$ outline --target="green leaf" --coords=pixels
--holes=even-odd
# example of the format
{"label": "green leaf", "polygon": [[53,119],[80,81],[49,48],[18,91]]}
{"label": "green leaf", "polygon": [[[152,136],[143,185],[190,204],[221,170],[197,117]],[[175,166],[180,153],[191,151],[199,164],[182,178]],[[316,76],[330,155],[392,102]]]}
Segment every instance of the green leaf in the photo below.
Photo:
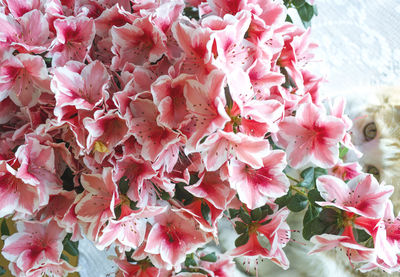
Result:
{"label": "green leaf", "polygon": [[316,5],[313,5],[314,13],[315,16],[318,16],[318,10]]}
{"label": "green leaf", "polygon": [[235,224],[235,231],[239,234],[240,234],[244,233],[248,231],[248,226],[244,223],[240,221],[236,221]]}
{"label": "green leaf", "polygon": [[203,217],[207,222],[210,218],[210,209],[208,205],[206,204],[208,203],[202,202],[201,207],[201,212]]}
{"label": "green leaf", "polygon": [[306,0],[293,0],[292,2],[296,8],[303,6],[306,2],[304,1]]}
{"label": "green leaf", "polygon": [[234,209],[229,209],[229,214],[231,219],[236,218],[240,212],[240,210]]}
{"label": "green leaf", "polygon": [[263,213],[261,208],[257,208],[251,211],[251,217],[253,221],[258,221],[262,219],[262,217]]}
{"label": "green leaf", "polygon": [[318,190],[314,188],[315,189],[310,190],[308,193],[308,198],[311,203],[312,204],[318,206],[320,206],[316,203],[314,202],[319,201],[324,201],[324,200],[321,196],[319,191]]}
{"label": "green leaf", "polygon": [[342,159],[343,159],[348,152],[349,150],[348,148],[342,145],[341,145],[339,149],[339,158]]}
{"label": "green leaf", "polygon": [[183,11],[183,15],[184,15],[191,19],[199,20],[199,16],[198,9],[194,7],[185,7]]}
{"label": "green leaf", "polygon": [[194,258],[194,254],[192,253],[187,255],[186,254],[185,265],[186,267],[193,266],[197,266],[197,264]]}
{"label": "green leaf", "polygon": [[235,246],[238,247],[239,247],[246,244],[248,242],[249,238],[249,234],[248,233],[244,233],[238,237],[235,241]]}
{"label": "green leaf", "polygon": [[293,23],[293,21],[289,15],[288,14],[285,20],[287,22]]}
{"label": "green leaf", "polygon": [[121,209],[121,205],[119,205],[114,208],[115,218],[118,219],[119,219],[122,211]]}
{"label": "green leaf", "polygon": [[303,234],[304,239],[309,240],[312,236],[317,235],[323,234],[327,226],[326,225],[318,216],[308,223],[304,225],[302,234]]}
{"label": "green leaf", "polygon": [[316,185],[316,179],[320,176],[325,175],[327,174],[327,170],[322,168],[316,167],[310,167],[301,172],[301,174],[300,174],[303,179],[303,181],[298,184],[298,186],[307,188],[308,189],[314,188]]}
{"label": "green leaf", "polygon": [[0,276],[5,274],[6,272],[6,271],[1,265],[0,267]]}
{"label": "green leaf", "polygon": [[316,218],[317,216],[318,218],[320,211],[321,213],[322,208],[314,206],[315,205],[309,205],[309,206],[304,216],[303,221],[303,225],[305,225]]}
{"label": "green leaf", "polygon": [[229,86],[226,86],[224,89],[226,101],[228,107],[230,110],[233,106],[233,101],[229,88]]}
{"label": "green leaf", "polygon": [[300,194],[295,194],[290,200],[287,206],[289,210],[293,211],[294,212],[299,212],[306,208],[306,207],[308,203],[308,198]]}
{"label": "green leaf", "polygon": [[128,180],[127,176],[124,176],[120,179],[119,184],[119,189],[122,194],[126,194],[128,192],[129,188],[129,178]]}
{"label": "green leaf", "polygon": [[77,256],[79,255],[78,244],[79,246],[79,241],[74,242],[70,240],[70,239],[72,235],[71,233],[68,233],[64,239],[63,241],[64,251],[65,251],[69,254],[73,256]]}
{"label": "green leaf", "polygon": [[66,262],[70,262],[69,261],[68,255],[67,257],[66,255],[62,253],[60,258],[66,261]]}
{"label": "green leaf", "polygon": [[7,225],[6,220],[4,217],[1,224],[1,235],[5,235],[9,236],[10,234],[10,232]]}
{"label": "green leaf", "polygon": [[217,257],[215,253],[216,252],[211,252],[213,253],[210,253],[204,256],[200,257],[201,260],[209,262],[215,262],[217,261]]}
{"label": "green leaf", "polygon": [[367,241],[367,240],[372,237],[365,231],[360,229],[356,229],[356,232],[354,232],[355,240],[359,243]]}
{"label": "green leaf", "polygon": [[64,171],[60,178],[61,178],[63,185],[63,189],[68,191],[72,191],[74,188],[74,182],[73,180],[74,176],[72,171],[68,166]]}
{"label": "green leaf", "polygon": [[281,208],[288,205],[289,202],[293,196],[292,195],[290,191],[289,190],[288,194],[285,195],[276,199],[275,202],[275,203],[279,205],[279,208]]}
{"label": "green leaf", "polygon": [[314,14],[314,10],[313,6],[307,3],[303,3],[305,4],[297,8],[297,10],[300,17],[303,23],[303,24],[306,28],[310,26],[310,22]]}
{"label": "green leaf", "polygon": [[242,219],[243,222],[247,224],[250,224],[252,221],[251,217],[242,207],[239,214],[239,218]]}

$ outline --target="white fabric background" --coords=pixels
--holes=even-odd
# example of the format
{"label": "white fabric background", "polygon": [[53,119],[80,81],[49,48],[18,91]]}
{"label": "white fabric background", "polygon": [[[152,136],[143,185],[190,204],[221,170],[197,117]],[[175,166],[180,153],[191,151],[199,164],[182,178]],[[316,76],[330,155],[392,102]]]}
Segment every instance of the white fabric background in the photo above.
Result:
{"label": "white fabric background", "polygon": [[[322,91],[328,93],[346,91],[360,87],[382,85],[396,85],[400,79],[400,0],[315,0],[320,14],[312,20],[312,37],[319,44],[318,57],[311,65],[313,72],[326,75],[327,83],[322,86]],[[84,240],[79,244],[80,256],[79,261],[81,277],[99,277],[112,276],[116,268],[111,261],[107,259],[107,254],[96,249],[91,242]]]}

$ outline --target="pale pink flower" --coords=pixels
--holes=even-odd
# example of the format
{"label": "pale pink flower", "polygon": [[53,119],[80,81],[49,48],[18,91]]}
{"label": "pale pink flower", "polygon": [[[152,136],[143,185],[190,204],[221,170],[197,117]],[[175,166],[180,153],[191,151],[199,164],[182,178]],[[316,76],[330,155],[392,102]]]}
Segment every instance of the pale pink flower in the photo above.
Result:
{"label": "pale pink flower", "polygon": [[61,109],[58,113],[59,121],[67,111],[68,112],[69,106],[73,106],[77,109],[92,110],[97,106],[101,105],[108,98],[107,85],[108,87],[109,76],[106,69],[102,63],[98,61],[96,61],[85,66],[84,64],[76,62],[69,62],[63,67],[59,67],[54,70],[54,76],[51,82],[51,89],[55,95],[57,108],[61,108],[65,107],[65,111]]}
{"label": "pale pink flower", "polygon": [[23,213],[31,214],[36,211],[39,207],[39,192],[37,187],[30,184],[26,183],[22,180],[20,178],[16,177],[17,173],[13,168],[4,161],[0,161],[0,198],[2,199],[0,203],[0,217],[10,215],[16,211]]}
{"label": "pale pink flower", "polygon": [[193,127],[194,129],[193,133],[191,134],[187,143],[185,151],[188,153],[195,151],[198,146],[200,140],[204,137],[214,132],[218,129],[223,129],[225,124],[231,120],[225,110],[224,83],[225,75],[215,69],[208,75],[205,83],[202,83],[196,80],[188,80],[184,90],[184,95],[186,99],[186,105],[194,121]]}
{"label": "pale pink flower", "polygon": [[[138,98],[130,103],[130,110],[132,118],[130,122],[130,130],[138,141],[138,143],[142,145],[141,155],[145,160],[154,161],[162,155],[166,151],[168,151],[169,147],[179,142],[179,134],[168,128],[160,126],[157,121],[158,112],[155,104],[151,101],[147,99],[142,99]],[[174,165],[178,159],[178,155],[171,153],[169,163]]]}
{"label": "pale pink flower", "polygon": [[366,247],[357,243],[354,237],[353,230],[352,226],[348,225],[350,226],[346,226],[342,234],[338,235],[328,234],[316,235],[311,238],[311,242],[315,245],[308,254],[319,253],[317,252],[327,251],[336,247],[342,248],[345,252],[350,262],[367,262],[373,259],[374,255],[374,249]]}
{"label": "pale pink flower", "polygon": [[65,231],[59,227],[55,221],[50,221],[49,223],[27,222],[21,222],[17,223],[17,233],[16,233],[5,239],[2,254],[5,258],[11,262],[15,262],[17,267],[21,270],[25,272],[38,266],[43,265],[49,262],[59,263],[60,256],[63,248],[62,241],[65,235]]}
{"label": "pale pink flower", "polygon": [[167,50],[166,51],[165,39],[162,32],[151,20],[149,16],[141,18],[135,19],[132,24],[128,23],[120,27],[112,27],[111,32],[113,46],[112,50],[115,55],[112,61],[112,68],[115,70],[119,70],[123,68],[126,63],[132,63],[135,65],[142,65],[151,62],[157,62]]}
{"label": "pale pink flower", "polygon": [[43,91],[49,91],[50,79],[44,62],[41,57],[27,54],[18,54],[17,56],[7,55],[3,56],[6,60],[2,62],[0,70],[0,99],[2,100],[9,96],[14,103],[19,106],[25,106],[32,107],[37,103],[40,96]]}
{"label": "pale pink flower", "polygon": [[263,159],[269,152],[269,141],[259,138],[255,138],[239,133],[235,134],[230,132],[219,131],[207,137],[207,138],[198,148],[202,155],[203,161],[207,170],[212,171],[219,169],[225,162],[234,158],[244,163],[246,163],[253,168],[257,169],[263,166]]}
{"label": "pale pink flower", "polygon": [[274,199],[284,195],[287,193],[290,184],[288,179],[283,172],[283,170],[286,166],[286,157],[285,152],[278,150],[274,150],[263,158],[263,165],[259,168],[255,169],[248,165],[240,161],[232,160],[228,166],[229,170],[229,181],[232,187],[236,189],[241,201],[247,205],[249,209],[254,209],[265,205],[269,199]]}
{"label": "pale pink flower", "polygon": [[120,246],[121,251],[132,249],[136,248],[143,243],[145,237],[147,221],[144,219],[149,217],[153,217],[166,211],[166,206],[155,207],[149,206],[145,208],[138,211],[134,211],[130,214],[125,216],[120,219],[116,220],[111,219],[108,223],[106,227],[102,229],[101,235],[98,237],[98,241],[96,243],[96,247],[101,250],[104,250],[104,248],[110,246],[113,242]]}
{"label": "pale pink flower", "polygon": [[54,149],[50,146],[42,144],[37,138],[26,136],[26,143],[20,146],[15,154],[15,155],[19,162],[20,166],[17,171],[16,177],[20,178],[26,183],[37,188],[39,195],[39,206],[47,205],[49,200],[50,195],[58,194],[62,189],[62,183],[59,177],[56,173],[55,166],[55,156]]}
{"label": "pale pink flower", "polygon": [[329,167],[333,166],[337,163],[339,154],[338,143],[344,137],[345,127],[342,121],[332,116],[327,116],[324,110],[311,103],[300,105],[300,107],[296,112],[296,117],[286,117],[279,126],[281,129],[277,135],[279,139],[278,143],[286,148],[289,165],[295,168],[299,168],[311,163],[317,166],[324,167]]}
{"label": "pale pink flower", "polygon": [[361,174],[346,183],[337,177],[327,175],[319,177],[316,182],[318,190],[321,194],[322,198],[324,198],[326,202],[317,202],[322,206],[334,206],[340,209],[370,218],[381,218],[384,214],[387,200],[393,192],[393,186],[387,185],[380,185],[372,175],[368,174]]}
{"label": "pale pink flower", "polygon": [[95,240],[98,236],[100,229],[105,222],[112,218],[115,218],[114,208],[116,203],[119,199],[118,188],[112,179],[112,168],[107,167],[103,169],[102,174],[81,174],[81,183],[85,190],[79,197],[75,210],[78,219],[88,223],[87,236],[93,240]]}

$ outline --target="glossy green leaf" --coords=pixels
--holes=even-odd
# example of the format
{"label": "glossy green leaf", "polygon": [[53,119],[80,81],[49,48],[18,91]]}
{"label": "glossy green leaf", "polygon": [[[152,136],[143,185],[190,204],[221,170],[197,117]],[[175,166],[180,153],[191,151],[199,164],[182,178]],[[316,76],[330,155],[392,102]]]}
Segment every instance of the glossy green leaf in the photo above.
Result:
{"label": "glossy green leaf", "polygon": [[248,225],[247,225],[244,223],[240,221],[236,221],[235,224],[235,231],[239,234],[240,234],[244,233],[248,231]]}
{"label": "glossy green leaf", "polygon": [[306,208],[308,201],[307,197],[304,196],[300,194],[295,194],[290,200],[287,205],[288,209],[294,212],[299,212]]}
{"label": "glossy green leaf", "polygon": [[129,188],[129,179],[125,176],[124,176],[120,179],[119,184],[119,189],[122,194],[126,194],[128,192]]}
{"label": "glossy green leaf", "polygon": [[216,252],[211,252],[213,253],[210,253],[204,256],[200,257],[201,260],[209,262],[215,262],[217,261],[217,257],[215,253]]}
{"label": "glossy green leaf", "polygon": [[7,225],[6,220],[5,218],[2,219],[1,228],[1,235],[5,235],[9,236],[10,234],[10,232]]}
{"label": "glossy green leaf", "polygon": [[235,241],[235,246],[238,247],[239,247],[246,244],[249,240],[249,235],[248,233],[244,233],[238,237]]}

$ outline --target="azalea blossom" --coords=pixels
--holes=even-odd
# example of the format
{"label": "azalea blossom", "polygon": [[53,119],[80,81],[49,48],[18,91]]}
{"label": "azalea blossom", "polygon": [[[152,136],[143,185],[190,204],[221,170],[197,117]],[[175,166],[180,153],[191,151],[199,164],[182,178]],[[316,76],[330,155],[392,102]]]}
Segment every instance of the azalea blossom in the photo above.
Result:
{"label": "azalea blossom", "polygon": [[329,167],[333,166],[337,163],[339,150],[338,144],[343,138],[345,130],[345,126],[342,121],[332,116],[326,115],[324,110],[311,103],[307,103],[300,106],[296,113],[296,117],[287,117],[279,126],[281,131],[277,134],[279,139],[278,143],[287,148],[288,162],[292,167],[299,168],[311,163],[317,166],[324,167]]}
{"label": "azalea blossom", "polygon": [[372,175],[368,174],[361,174],[346,183],[334,176],[322,176],[317,179],[317,187],[325,201],[323,202],[317,202],[322,206],[326,206],[328,205],[363,216],[373,218],[381,218],[385,212],[386,202],[393,192],[393,186],[387,185],[380,185]]}

